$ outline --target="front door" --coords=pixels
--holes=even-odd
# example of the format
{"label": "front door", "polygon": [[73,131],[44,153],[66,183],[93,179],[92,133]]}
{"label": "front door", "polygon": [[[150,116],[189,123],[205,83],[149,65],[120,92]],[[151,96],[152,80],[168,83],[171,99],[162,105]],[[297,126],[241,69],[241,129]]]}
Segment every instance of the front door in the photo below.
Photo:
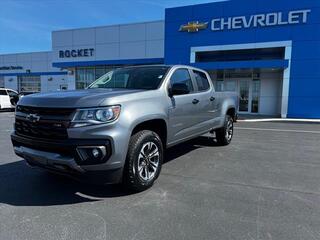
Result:
{"label": "front door", "polygon": [[186,138],[197,133],[195,125],[198,121],[197,114],[196,114],[198,106],[194,101],[198,95],[198,94],[194,92],[194,88],[192,80],[188,69],[181,68],[176,70],[172,75],[170,81],[170,85],[177,84],[177,83],[184,84],[188,87],[189,93],[186,94],[173,96],[172,98],[168,98],[170,106],[168,110],[169,110],[169,124],[170,128],[168,132],[168,143],[174,143]]}
{"label": "front door", "polygon": [[247,79],[243,79],[239,80],[239,112],[245,113],[249,113],[250,111],[250,97],[251,99],[250,92],[250,86],[251,80]]}
{"label": "front door", "polygon": [[260,93],[260,80],[253,79],[240,79],[239,82],[239,93],[238,91],[239,97],[239,112],[242,113],[259,113]]}

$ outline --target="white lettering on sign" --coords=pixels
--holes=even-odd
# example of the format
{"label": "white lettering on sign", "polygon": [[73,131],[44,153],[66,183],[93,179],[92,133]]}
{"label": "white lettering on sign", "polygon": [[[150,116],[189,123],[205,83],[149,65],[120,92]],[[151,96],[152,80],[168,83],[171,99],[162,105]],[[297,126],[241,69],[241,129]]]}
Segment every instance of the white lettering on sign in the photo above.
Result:
{"label": "white lettering on sign", "polygon": [[248,17],[246,16],[242,16],[223,18],[219,18],[211,20],[211,27],[212,31],[219,31],[236,29],[249,28],[265,27],[274,26],[289,25],[296,24],[307,23],[308,19],[308,14],[312,11],[308,9],[304,10],[290,11],[286,16],[281,12],[275,12],[271,13],[263,14],[252,15]]}

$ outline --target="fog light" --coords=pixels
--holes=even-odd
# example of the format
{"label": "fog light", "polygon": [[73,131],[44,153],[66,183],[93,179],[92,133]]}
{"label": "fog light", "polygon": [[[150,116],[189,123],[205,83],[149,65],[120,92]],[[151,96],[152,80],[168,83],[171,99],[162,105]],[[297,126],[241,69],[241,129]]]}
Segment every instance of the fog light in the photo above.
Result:
{"label": "fog light", "polygon": [[100,155],[100,150],[96,148],[95,147],[92,151],[92,155],[96,158],[98,158]]}
{"label": "fog light", "polygon": [[78,159],[77,163],[80,165],[89,165],[100,164],[106,161],[107,160],[106,157],[108,153],[106,147],[107,146],[78,146],[76,150],[80,159]]}

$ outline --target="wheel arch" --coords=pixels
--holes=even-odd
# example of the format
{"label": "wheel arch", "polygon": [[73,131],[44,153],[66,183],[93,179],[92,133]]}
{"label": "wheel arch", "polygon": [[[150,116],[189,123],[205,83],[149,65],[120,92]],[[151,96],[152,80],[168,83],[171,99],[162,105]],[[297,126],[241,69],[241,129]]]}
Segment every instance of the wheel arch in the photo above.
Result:
{"label": "wheel arch", "polygon": [[226,112],[226,116],[227,115],[231,116],[234,121],[238,120],[237,119],[237,115],[235,107],[229,107]]}
{"label": "wheel arch", "polygon": [[164,148],[166,148],[167,142],[167,122],[162,118],[153,118],[151,119],[145,119],[142,121],[137,122],[134,127],[133,127],[131,132],[131,136],[140,131],[145,130],[149,130],[154,132],[158,134],[160,138]]}

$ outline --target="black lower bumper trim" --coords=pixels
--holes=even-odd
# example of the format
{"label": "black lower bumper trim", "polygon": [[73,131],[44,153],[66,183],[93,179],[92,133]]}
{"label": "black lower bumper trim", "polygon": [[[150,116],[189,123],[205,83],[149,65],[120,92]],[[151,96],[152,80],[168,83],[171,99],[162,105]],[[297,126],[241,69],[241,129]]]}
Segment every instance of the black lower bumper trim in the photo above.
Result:
{"label": "black lower bumper trim", "polygon": [[[33,149],[47,152],[56,153],[74,158],[78,165],[91,165],[87,163],[89,162],[84,163],[75,149],[80,146],[105,146],[107,150],[107,153],[105,157],[101,162],[102,163],[106,162],[112,154],[112,150],[110,140],[106,139],[69,139],[57,140],[37,139],[20,136],[12,132],[11,137],[13,146],[17,147],[21,147],[21,146]],[[97,164],[95,161],[91,164]]]}

